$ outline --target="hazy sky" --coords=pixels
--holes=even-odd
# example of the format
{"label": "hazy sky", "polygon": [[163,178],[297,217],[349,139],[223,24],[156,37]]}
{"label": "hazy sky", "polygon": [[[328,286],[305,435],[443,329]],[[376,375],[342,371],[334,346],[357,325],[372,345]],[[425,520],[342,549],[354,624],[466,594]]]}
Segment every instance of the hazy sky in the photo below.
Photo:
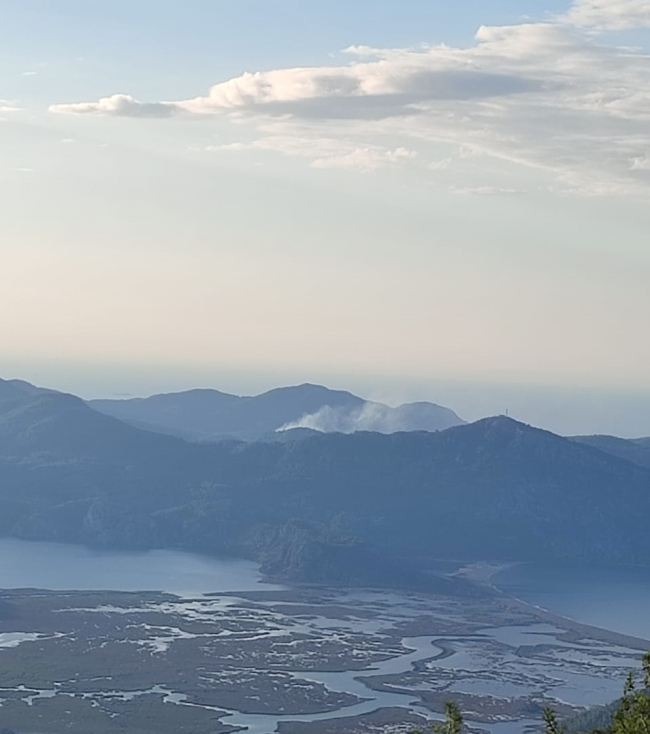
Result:
{"label": "hazy sky", "polygon": [[294,382],[315,381],[390,400],[433,399],[472,418],[510,408],[518,417],[564,432],[650,433],[650,0],[457,0],[266,0],[0,0],[0,373],[91,396],[211,386],[242,393]]}

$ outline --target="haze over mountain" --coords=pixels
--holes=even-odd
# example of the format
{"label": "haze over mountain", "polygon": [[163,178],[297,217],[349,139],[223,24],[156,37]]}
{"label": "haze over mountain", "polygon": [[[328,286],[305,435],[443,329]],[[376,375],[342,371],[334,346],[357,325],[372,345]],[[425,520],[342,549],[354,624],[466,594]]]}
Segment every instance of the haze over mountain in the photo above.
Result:
{"label": "haze over mountain", "polygon": [[368,430],[383,433],[418,430],[436,431],[465,423],[452,410],[430,403],[415,403],[392,408],[383,404],[364,400],[346,391],[331,390],[323,386],[305,384],[297,386],[278,388],[253,397],[243,397],[208,389],[198,390],[125,400],[93,400],[88,403],[95,409],[140,427],[193,440],[208,440],[228,436],[248,440],[254,440],[276,431],[297,428],[306,428],[318,431],[350,433],[360,430]]}
{"label": "haze over mountain", "polygon": [[271,443],[228,441],[212,444],[193,443],[139,429],[97,412],[75,396],[27,390],[4,384],[0,408],[0,533],[10,536],[74,542],[113,548],[181,548],[255,558],[276,578],[331,582],[423,584],[432,559],[536,560],[593,563],[649,563],[650,545],[646,519],[650,513],[650,470],[600,450],[499,416],[437,432],[328,434],[313,434]]}

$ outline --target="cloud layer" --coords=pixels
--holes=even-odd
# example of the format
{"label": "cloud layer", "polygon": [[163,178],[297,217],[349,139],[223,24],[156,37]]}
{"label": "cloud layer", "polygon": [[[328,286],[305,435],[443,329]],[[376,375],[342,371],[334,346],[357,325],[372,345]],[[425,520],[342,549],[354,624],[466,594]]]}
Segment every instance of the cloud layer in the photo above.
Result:
{"label": "cloud layer", "polygon": [[[140,102],[122,93],[93,102],[54,105],[52,112],[138,117],[236,115],[268,128],[270,121],[292,122],[291,135],[268,135],[238,148],[268,150],[310,159],[313,168],[346,168],[369,171],[414,159],[416,147],[424,166],[426,144],[444,144],[548,172],[555,177],[560,190],[596,194],[647,194],[650,190],[650,57],[640,52],[605,44],[591,32],[650,26],[650,0],[577,0],[564,16],[551,21],[499,27],[481,26],[476,35],[476,43],[467,49],[441,45],[417,49],[377,49],[361,46],[347,48],[350,63],[322,67],[281,69],[244,74],[213,86],[206,96],[171,102]],[[383,135],[402,142],[388,146],[379,142]],[[445,167],[455,162],[452,154]]]}
{"label": "cloud layer", "polygon": [[173,103],[145,103],[135,100],[132,96],[124,94],[116,94],[109,97],[103,98],[96,102],[86,102],[52,106],[50,111],[77,115],[98,114],[110,116],[156,118],[163,118],[173,116],[181,110],[179,104]]}

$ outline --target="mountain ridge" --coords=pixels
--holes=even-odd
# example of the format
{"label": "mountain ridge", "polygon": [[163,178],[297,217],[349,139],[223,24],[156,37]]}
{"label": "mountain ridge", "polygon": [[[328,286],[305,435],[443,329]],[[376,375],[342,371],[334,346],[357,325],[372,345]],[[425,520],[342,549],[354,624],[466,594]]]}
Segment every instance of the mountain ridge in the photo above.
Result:
{"label": "mountain ridge", "polygon": [[347,391],[336,390],[305,382],[301,385],[276,388],[255,396],[239,396],[210,389],[197,389],[183,392],[162,394],[126,400],[92,400],[87,403],[94,409],[143,428],[192,440],[214,440],[226,436],[249,440],[256,440],[275,431],[297,428],[308,428],[325,432],[339,431],[349,433],[359,430],[367,429],[390,433],[399,430],[439,430],[465,422],[452,411],[434,403],[418,402],[392,408],[384,404],[362,399]]}
{"label": "mountain ridge", "polygon": [[637,464],[650,469],[650,438],[625,439],[614,436],[606,435],[591,435],[589,436],[577,436],[571,437],[571,440],[585,445],[589,445],[612,455]]}
{"label": "mountain ridge", "polygon": [[427,585],[432,559],[552,560],[591,563],[650,563],[650,543],[645,520],[650,514],[650,471],[618,457],[500,415],[438,432],[359,433],[310,433],[282,441],[250,443],[234,440],[211,444],[194,443],[137,429],[96,411],[76,397],[58,393],[0,401],[0,534],[31,539],[65,541],[112,548],[173,548],[256,559],[275,579],[354,583]]}

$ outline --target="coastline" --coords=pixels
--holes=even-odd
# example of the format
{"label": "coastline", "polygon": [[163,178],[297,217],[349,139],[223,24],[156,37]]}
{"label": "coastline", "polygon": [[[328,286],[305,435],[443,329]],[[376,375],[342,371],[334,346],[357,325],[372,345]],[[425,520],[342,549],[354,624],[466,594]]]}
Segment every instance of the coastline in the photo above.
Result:
{"label": "coastline", "polygon": [[[252,582],[248,591],[207,590],[196,593],[7,590],[0,596],[23,615],[0,617],[0,632],[68,633],[84,629],[62,647],[53,637],[41,639],[42,653],[29,643],[4,651],[7,705],[17,724],[24,724],[34,711],[24,701],[32,695],[39,695],[39,707],[55,720],[61,707],[70,701],[84,723],[104,709],[130,718],[139,716],[139,706],[179,714],[183,709],[169,709],[170,702],[189,708],[198,723],[223,711],[217,730],[227,732],[249,726],[249,734],[265,734],[279,724],[279,731],[339,734],[343,724],[349,734],[365,734],[368,721],[381,733],[420,716],[423,722],[440,716],[446,700],[453,696],[472,715],[470,723],[496,734],[528,718],[544,704],[552,705],[563,716],[616,698],[623,685],[622,677],[650,647],[647,639],[579,621],[528,602],[499,587],[500,574],[526,563],[478,562],[450,567],[453,592],[293,583],[282,587]],[[57,689],[35,677],[29,681],[31,693],[20,692],[25,664],[36,657],[52,668],[52,680],[68,681],[52,701],[38,693]],[[102,682],[107,660],[133,675]],[[198,666],[211,671],[208,688],[189,672]],[[136,690],[134,700],[114,700],[111,690]],[[111,721],[92,723],[99,734],[113,734]],[[70,671],[79,672],[79,660],[84,660],[82,683]],[[226,588],[232,589],[233,577],[225,576]],[[575,647],[584,660],[574,664]],[[101,707],[87,711],[91,699]],[[139,651],[148,655],[144,668]]]}
{"label": "coastline", "polygon": [[566,630],[573,635],[571,641],[577,641],[583,639],[597,640],[606,644],[634,649],[644,652],[650,651],[650,640],[618,632],[601,627],[583,623],[555,613],[525,601],[509,595],[497,589],[502,595],[502,600],[506,608],[526,612],[537,617],[540,621],[555,625]]}
{"label": "coastline", "polygon": [[464,566],[452,575],[463,578],[498,595],[502,600],[506,608],[518,611],[524,611],[537,617],[540,621],[552,624],[565,629],[574,636],[572,641],[586,638],[603,642],[607,644],[636,649],[646,652],[650,649],[650,636],[648,639],[580,621],[519,598],[513,595],[498,584],[497,577],[502,573],[511,569],[528,565],[524,562],[507,562],[501,563],[481,561]]}
{"label": "coastline", "polygon": [[[221,720],[215,730],[224,732],[248,726],[250,734],[264,734],[281,724],[279,731],[309,731],[315,734],[335,734],[343,721],[351,734],[362,733],[370,720],[380,733],[418,716],[435,720],[451,695],[473,714],[467,721],[480,729],[516,723],[541,702],[560,706],[563,696],[553,698],[554,682],[543,674],[549,660],[544,645],[570,649],[577,642],[587,655],[605,645],[626,647],[631,662],[650,646],[647,641],[570,620],[494,590],[490,583],[476,584],[485,594],[452,597],[376,589],[305,587],[221,594],[191,598],[152,592],[62,592],[14,591],[3,594],[16,613],[2,622],[8,633],[19,626],[47,636],[39,641],[40,651],[28,643],[3,651],[5,692],[13,722],[24,726],[34,711],[24,704],[25,664],[31,660],[46,661],[53,681],[67,681],[56,698],[44,699],[38,692],[59,689],[36,677],[28,681],[29,695],[39,695],[39,710],[56,719],[62,705],[74,706],[80,721],[87,723],[102,710],[136,718],[145,703],[150,714],[160,709],[180,715],[189,706],[202,728],[212,716]],[[489,629],[502,630],[505,624],[520,630],[509,643],[512,669],[501,672],[498,662],[504,654],[503,643],[492,642]],[[478,654],[479,668],[444,662],[463,651]],[[121,681],[103,678],[107,659],[130,673]],[[210,687],[188,673],[198,666],[210,671]],[[490,581],[498,567],[484,563],[474,571]],[[113,734],[111,720],[92,722],[98,734]],[[569,714],[587,704],[578,696],[561,711]],[[114,691],[134,691],[135,699],[116,701]],[[63,648],[57,635],[81,629]],[[503,692],[521,674],[520,692]],[[484,691],[463,688],[474,675]],[[612,677],[607,691],[613,701],[619,684]],[[592,669],[585,680],[603,681],[603,673]],[[555,632],[536,631],[538,621],[553,625]],[[148,664],[142,668],[141,650],[146,650]],[[100,706],[91,710],[88,695]],[[168,699],[183,708],[169,709]],[[571,663],[560,659],[560,670]]]}

